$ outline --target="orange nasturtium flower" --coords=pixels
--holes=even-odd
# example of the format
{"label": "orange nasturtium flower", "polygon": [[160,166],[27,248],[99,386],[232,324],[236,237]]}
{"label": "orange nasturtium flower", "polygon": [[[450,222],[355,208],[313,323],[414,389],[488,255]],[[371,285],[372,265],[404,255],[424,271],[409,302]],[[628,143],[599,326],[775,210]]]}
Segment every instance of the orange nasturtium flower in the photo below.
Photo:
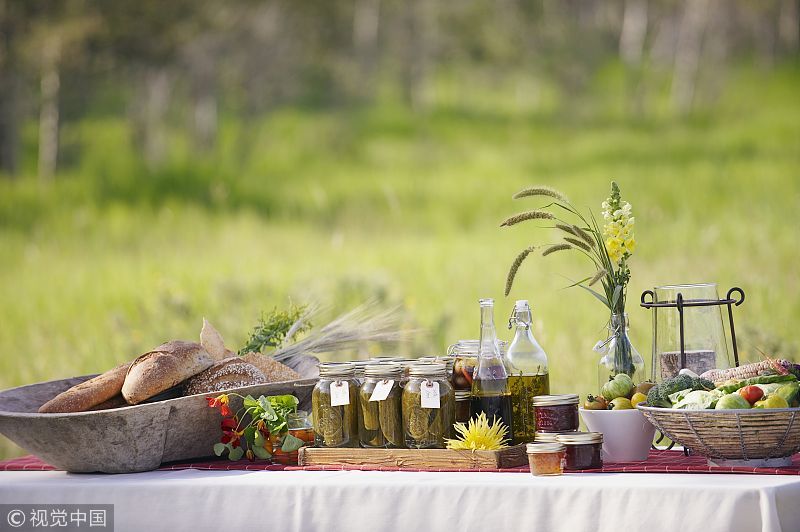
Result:
{"label": "orange nasturtium flower", "polygon": [[206,398],[209,407],[214,408],[219,408],[221,413],[224,417],[228,417],[232,415],[232,413],[229,407],[229,398],[227,394],[223,394],[216,397],[210,397]]}

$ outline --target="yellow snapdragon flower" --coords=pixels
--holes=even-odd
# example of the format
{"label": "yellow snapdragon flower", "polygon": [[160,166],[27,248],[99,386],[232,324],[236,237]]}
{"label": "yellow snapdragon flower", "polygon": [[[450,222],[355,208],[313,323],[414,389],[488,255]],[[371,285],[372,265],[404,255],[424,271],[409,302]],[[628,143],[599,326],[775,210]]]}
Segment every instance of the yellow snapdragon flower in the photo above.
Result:
{"label": "yellow snapdragon flower", "polygon": [[603,234],[606,238],[605,245],[610,259],[618,264],[632,255],[636,247],[636,243],[634,235],[634,228],[635,220],[632,215],[632,208],[629,202],[620,202],[619,196],[612,196],[602,203],[604,221],[608,222],[603,226]]}

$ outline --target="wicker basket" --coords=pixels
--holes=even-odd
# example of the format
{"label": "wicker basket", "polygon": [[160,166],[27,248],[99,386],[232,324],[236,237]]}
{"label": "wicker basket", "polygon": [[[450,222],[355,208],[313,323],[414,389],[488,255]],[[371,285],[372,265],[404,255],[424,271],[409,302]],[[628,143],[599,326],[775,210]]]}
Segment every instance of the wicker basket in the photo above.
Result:
{"label": "wicker basket", "polygon": [[737,410],[680,410],[642,406],[636,406],[656,428],[673,441],[682,445],[696,454],[706,456],[715,464],[736,465],[789,465],[791,455],[800,450],[800,408]]}

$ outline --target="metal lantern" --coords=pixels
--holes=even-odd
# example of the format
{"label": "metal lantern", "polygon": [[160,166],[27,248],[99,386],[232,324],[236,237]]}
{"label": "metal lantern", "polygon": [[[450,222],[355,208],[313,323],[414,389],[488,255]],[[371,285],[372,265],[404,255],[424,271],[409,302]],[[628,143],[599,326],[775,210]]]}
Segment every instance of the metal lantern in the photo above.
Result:
{"label": "metal lantern", "polygon": [[729,354],[722,316],[722,307],[727,306],[733,353],[733,365],[738,366],[739,362],[732,307],[741,305],[746,297],[743,290],[737,287],[731,288],[724,299],[719,299],[716,283],[662,286],[642,293],[640,306],[653,310],[652,381],[659,381],[677,375],[680,370],[685,368],[699,374],[711,369],[731,367],[732,363]]}

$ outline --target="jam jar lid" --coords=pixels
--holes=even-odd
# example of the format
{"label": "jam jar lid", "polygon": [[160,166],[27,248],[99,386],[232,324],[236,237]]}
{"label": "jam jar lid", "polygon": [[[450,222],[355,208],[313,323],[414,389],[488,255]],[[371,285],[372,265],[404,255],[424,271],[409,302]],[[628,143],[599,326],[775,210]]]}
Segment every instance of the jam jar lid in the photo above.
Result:
{"label": "jam jar lid", "polygon": [[558,443],[530,443],[526,445],[526,450],[528,454],[547,453],[551,453],[563,451],[566,449],[565,445]]}
{"label": "jam jar lid", "polygon": [[356,367],[352,362],[323,362],[318,365],[320,376],[329,377],[353,377]]}
{"label": "jam jar lid", "polygon": [[542,395],[533,397],[532,401],[534,406],[547,406],[570,405],[579,403],[579,396],[576,394],[563,394],[559,395]]}
{"label": "jam jar lid", "polygon": [[603,443],[603,434],[598,432],[574,432],[572,433],[564,433],[556,435],[556,441],[566,445],[575,445],[586,444]]}
{"label": "jam jar lid", "polygon": [[538,431],[534,433],[534,443],[547,442],[552,443],[557,442],[557,437],[563,434],[574,434],[574,432],[554,432],[550,433]]}
{"label": "jam jar lid", "polygon": [[444,377],[446,374],[446,364],[433,362],[427,363],[424,362],[411,365],[410,368],[410,375],[417,377]]}

